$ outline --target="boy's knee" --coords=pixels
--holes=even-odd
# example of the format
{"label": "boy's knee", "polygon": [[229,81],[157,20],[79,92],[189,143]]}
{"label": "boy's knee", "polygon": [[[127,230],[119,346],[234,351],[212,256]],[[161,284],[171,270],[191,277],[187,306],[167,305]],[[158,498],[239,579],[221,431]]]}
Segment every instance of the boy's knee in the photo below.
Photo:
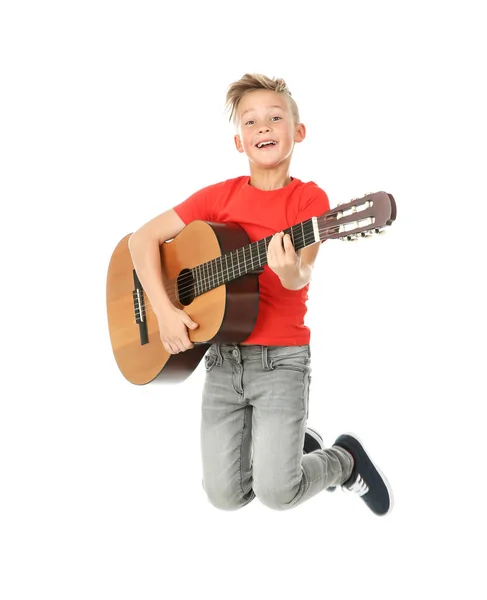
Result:
{"label": "boy's knee", "polygon": [[216,489],[204,484],[203,481],[203,487],[210,503],[216,508],[227,511],[233,511],[242,508],[251,501],[254,497],[252,490],[245,496],[241,493],[235,492],[231,490]]}
{"label": "boy's knee", "polygon": [[292,502],[295,496],[295,491],[291,490],[288,488],[261,488],[256,490],[256,495],[260,502],[269,508],[280,511],[286,510],[292,508],[293,504]]}

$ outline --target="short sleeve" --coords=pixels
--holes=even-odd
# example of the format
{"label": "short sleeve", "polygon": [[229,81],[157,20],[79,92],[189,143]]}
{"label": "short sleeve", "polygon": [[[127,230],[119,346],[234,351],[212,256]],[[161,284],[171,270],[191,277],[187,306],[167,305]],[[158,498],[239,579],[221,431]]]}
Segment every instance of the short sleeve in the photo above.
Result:
{"label": "short sleeve", "polygon": [[[328,197],[325,191],[314,183],[311,182],[305,186],[298,209],[297,221],[300,222],[307,220],[315,216],[319,217],[330,210],[330,205]],[[322,243],[326,240],[321,240]]]}
{"label": "short sleeve", "polygon": [[197,220],[212,221],[216,220],[215,215],[215,200],[218,196],[219,188],[220,184],[213,184],[199,190],[179,204],[174,206],[173,209],[176,213],[186,225],[193,221]]}

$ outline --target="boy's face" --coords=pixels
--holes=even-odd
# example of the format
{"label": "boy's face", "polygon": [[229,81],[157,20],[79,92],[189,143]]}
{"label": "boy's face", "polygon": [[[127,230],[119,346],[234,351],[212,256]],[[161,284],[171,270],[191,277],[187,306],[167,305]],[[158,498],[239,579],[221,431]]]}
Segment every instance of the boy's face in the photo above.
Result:
{"label": "boy's face", "polygon": [[271,168],[276,167],[291,156],[295,142],[300,142],[304,139],[306,131],[303,124],[295,123],[290,106],[283,95],[269,90],[257,90],[248,93],[241,99],[237,113],[237,124],[238,132],[235,136],[235,143],[238,151],[244,153],[252,163],[262,168]]}

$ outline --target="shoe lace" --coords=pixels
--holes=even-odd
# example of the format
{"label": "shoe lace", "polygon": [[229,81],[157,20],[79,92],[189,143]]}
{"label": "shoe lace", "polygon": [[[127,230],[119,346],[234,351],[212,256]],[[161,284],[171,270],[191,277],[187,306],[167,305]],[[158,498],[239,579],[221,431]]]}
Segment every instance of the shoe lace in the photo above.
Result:
{"label": "shoe lace", "polygon": [[369,490],[369,488],[367,484],[359,474],[354,482],[350,485],[344,488],[345,491],[356,494],[359,496],[365,495]]}

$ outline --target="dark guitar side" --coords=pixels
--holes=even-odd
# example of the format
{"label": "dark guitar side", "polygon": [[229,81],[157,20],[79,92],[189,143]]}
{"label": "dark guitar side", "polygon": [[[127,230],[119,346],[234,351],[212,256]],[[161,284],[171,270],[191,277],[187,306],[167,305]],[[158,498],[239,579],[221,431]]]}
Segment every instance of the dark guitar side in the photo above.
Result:
{"label": "dark guitar side", "polygon": [[[116,361],[122,373],[131,383],[144,384],[155,381],[161,383],[177,383],[183,381],[195,370],[212,342],[235,343],[243,342],[250,334],[257,318],[259,294],[258,271],[241,277],[198,296],[187,306],[182,306],[176,299],[173,304],[188,313],[199,326],[196,330],[188,332],[195,348],[175,355],[169,354],[161,344],[157,321],[146,300],[146,318],[149,342],[141,345],[138,327],[135,322],[133,304],[133,265],[128,246],[128,234],[117,245],[110,260],[107,277],[107,312],[111,342]],[[176,297],[177,278],[182,269],[189,269],[250,243],[249,239],[244,229],[237,225],[195,221],[186,226],[174,239],[161,245],[161,262],[166,288],[170,297]]]}

